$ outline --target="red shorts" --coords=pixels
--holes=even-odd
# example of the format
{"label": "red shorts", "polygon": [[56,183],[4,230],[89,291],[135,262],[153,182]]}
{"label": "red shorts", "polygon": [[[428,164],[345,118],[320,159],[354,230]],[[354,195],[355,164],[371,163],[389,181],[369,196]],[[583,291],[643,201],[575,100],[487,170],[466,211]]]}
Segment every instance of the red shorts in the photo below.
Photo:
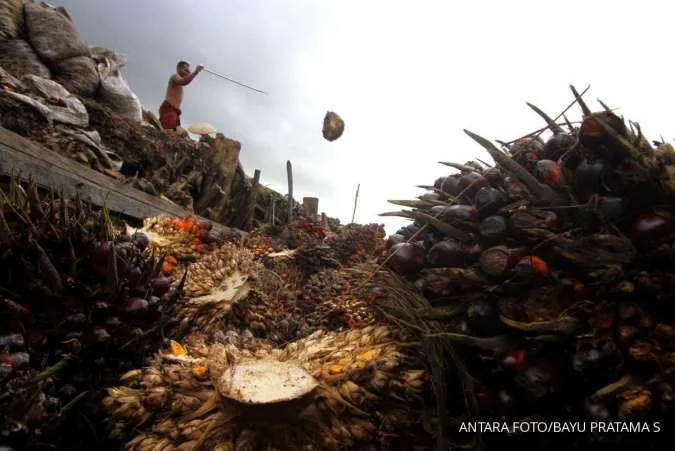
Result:
{"label": "red shorts", "polygon": [[175,130],[180,125],[180,120],[181,110],[172,105],[167,101],[165,100],[162,104],[159,109],[159,120],[162,128]]}

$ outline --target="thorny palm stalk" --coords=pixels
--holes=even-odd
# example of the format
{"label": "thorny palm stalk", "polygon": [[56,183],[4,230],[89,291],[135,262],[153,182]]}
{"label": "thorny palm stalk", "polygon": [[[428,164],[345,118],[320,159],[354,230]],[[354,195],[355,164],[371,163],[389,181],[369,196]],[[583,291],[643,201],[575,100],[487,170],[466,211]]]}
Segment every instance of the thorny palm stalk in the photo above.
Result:
{"label": "thorny palm stalk", "polygon": [[[437,450],[449,449],[448,428],[448,396],[446,387],[447,373],[453,369],[447,367],[446,362],[451,362],[454,366],[463,388],[465,405],[470,414],[475,413],[477,409],[477,402],[474,395],[473,380],[469,374],[464,361],[455,350],[449,341],[441,339],[437,334],[444,331],[438,322],[426,320],[420,313],[432,307],[428,301],[414,291],[406,281],[392,272],[377,270],[371,283],[375,286],[383,288],[392,295],[378,302],[378,307],[383,315],[402,328],[414,334],[415,338],[423,347],[432,380],[432,387],[436,401],[436,409],[439,420],[439,429],[437,437]],[[468,448],[480,446],[481,441],[480,436],[476,435],[472,443],[459,445]],[[371,274],[372,268],[362,267],[352,271],[361,271],[365,274]],[[446,353],[451,357],[448,361],[445,357]]]}

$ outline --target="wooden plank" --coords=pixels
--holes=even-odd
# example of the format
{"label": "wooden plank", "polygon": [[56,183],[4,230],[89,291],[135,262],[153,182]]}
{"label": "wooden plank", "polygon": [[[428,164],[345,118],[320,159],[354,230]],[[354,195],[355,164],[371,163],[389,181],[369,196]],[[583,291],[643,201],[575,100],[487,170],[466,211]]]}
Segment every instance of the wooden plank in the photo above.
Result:
{"label": "wooden plank", "polygon": [[[169,201],[145,193],[48,149],[37,143],[0,127],[0,175],[20,174],[22,180],[27,180],[32,173],[39,187],[62,191],[68,196],[74,196],[77,192],[82,199],[99,206],[105,205],[111,211],[141,220],[153,216],[164,214],[179,217],[194,214]],[[213,222],[214,229],[220,232],[237,234],[241,232]]]}

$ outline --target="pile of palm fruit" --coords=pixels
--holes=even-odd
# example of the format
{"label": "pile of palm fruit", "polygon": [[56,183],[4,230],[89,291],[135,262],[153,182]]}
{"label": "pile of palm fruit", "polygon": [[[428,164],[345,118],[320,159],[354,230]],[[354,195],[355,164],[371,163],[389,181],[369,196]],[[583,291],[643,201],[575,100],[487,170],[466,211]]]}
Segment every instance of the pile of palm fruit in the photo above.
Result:
{"label": "pile of palm fruit", "polygon": [[375,290],[375,280],[385,245],[382,225],[352,226],[336,233],[325,230],[319,222],[301,218],[270,234],[255,233],[244,239],[219,236],[208,222],[193,217],[173,218],[164,215],[146,219],[139,229],[81,201],[52,193],[40,194],[34,181],[24,186],[15,178],[0,195],[0,299],[2,306],[0,333],[0,447],[17,450],[67,449],[71,450],[108,449],[266,449],[338,449],[342,446],[424,448],[430,440],[421,421],[428,380],[423,362],[406,342],[406,332],[385,321],[375,307],[377,301],[402,289]]}
{"label": "pile of palm fruit", "polygon": [[[362,249],[359,262],[342,266],[326,242],[328,234],[317,221],[301,218],[268,235],[257,232],[239,242],[229,242],[187,264],[182,295],[177,302],[176,315],[185,333],[158,352],[149,365],[131,370],[121,378],[120,385],[110,388],[102,404],[109,415],[108,437],[125,440],[130,450],[237,449],[342,449],[346,448],[387,449],[395,445],[405,449],[428,446],[430,438],[421,421],[428,381],[423,361],[407,342],[406,332],[383,319],[375,307],[378,300],[407,289],[390,283],[389,290],[376,289],[376,277],[384,243],[381,225],[352,226],[342,245]],[[184,258],[177,257],[175,270],[181,272]],[[329,257],[335,264],[324,264]]]}
{"label": "pile of palm fruit", "polygon": [[[0,448],[23,450],[62,449],[203,450],[474,449],[617,449],[639,446],[657,450],[663,435],[589,431],[569,434],[462,433],[462,421],[615,421],[672,426],[675,400],[675,316],[672,311],[675,226],[675,150],[665,142],[648,141],[636,123],[626,122],[607,106],[593,113],[573,87],[574,102],[555,119],[530,105],[546,122],[545,128],[499,146],[471,132],[466,133],[489,154],[494,162],[443,163],[455,173],[435,180],[417,200],[390,201],[406,209],[384,214],[413,220],[388,238],[380,224],[350,225],[330,229],[317,220],[301,218],[284,225],[263,226],[246,235],[220,236],[206,220],[160,216],[146,219],[139,229],[132,228],[77,199],[67,199],[12,180],[0,198]],[[567,110],[578,105],[583,113],[578,122],[569,122]]]}
{"label": "pile of palm fruit", "polygon": [[[494,162],[445,163],[455,173],[436,179],[417,200],[390,201],[406,208],[383,215],[404,217],[413,221],[387,238],[386,265],[412,283],[427,300],[398,310],[398,317],[420,326],[419,331],[443,350],[445,384],[434,384],[440,411],[436,426],[446,444],[466,444],[485,449],[523,449],[527,447],[561,449],[597,449],[602,446],[640,446],[654,450],[664,434],[597,433],[551,434],[460,433],[461,421],[507,421],[552,420],[645,422],[660,421],[662,431],[673,425],[675,398],[675,283],[675,202],[675,151],[669,143],[647,140],[636,123],[626,121],[604,104],[596,112],[591,111],[573,86],[574,102],[555,120],[531,104],[548,127],[499,146],[465,129],[466,134],[488,152]],[[569,122],[565,112],[573,106],[582,110],[580,122]]]}
{"label": "pile of palm fruit", "polygon": [[24,186],[14,177],[0,194],[0,445],[16,449],[91,449],[96,437],[103,433],[100,404],[105,387],[114,384],[123,373],[144,363],[178,327],[173,308],[181,287],[172,288],[170,279],[161,274],[162,261],[147,250],[148,238],[140,233],[130,237],[118,232],[106,210],[96,210],[78,198],[70,199],[50,193],[42,196],[33,180]]}

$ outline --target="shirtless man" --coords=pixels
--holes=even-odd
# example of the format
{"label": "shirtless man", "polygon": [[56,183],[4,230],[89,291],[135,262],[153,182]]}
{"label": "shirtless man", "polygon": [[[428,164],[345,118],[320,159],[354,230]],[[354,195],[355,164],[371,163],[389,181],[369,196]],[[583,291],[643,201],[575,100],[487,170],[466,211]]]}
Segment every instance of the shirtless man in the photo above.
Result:
{"label": "shirtless man", "polygon": [[180,61],[177,65],[177,71],[170,78],[166,93],[166,97],[159,110],[159,117],[161,125],[164,129],[176,130],[180,125],[180,118],[181,112],[180,108],[183,97],[183,87],[191,83],[198,73],[203,70],[203,65],[198,65],[194,72],[190,72],[190,64],[184,61]]}

